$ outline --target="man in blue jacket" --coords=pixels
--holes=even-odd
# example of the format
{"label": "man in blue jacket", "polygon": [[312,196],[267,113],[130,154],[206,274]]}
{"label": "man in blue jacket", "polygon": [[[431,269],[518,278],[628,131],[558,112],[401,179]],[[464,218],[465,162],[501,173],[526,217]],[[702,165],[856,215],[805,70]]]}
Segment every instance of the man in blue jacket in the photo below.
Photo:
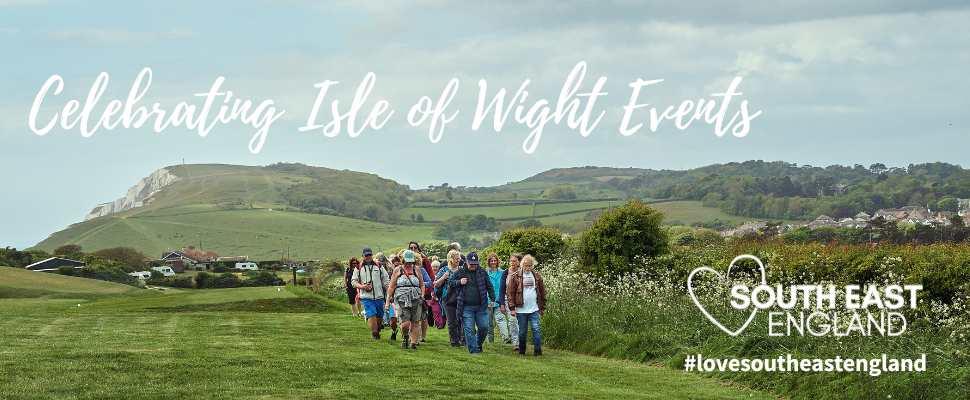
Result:
{"label": "man in blue jacket", "polygon": [[487,332],[490,327],[488,308],[489,302],[495,302],[495,292],[487,273],[480,268],[478,254],[470,251],[466,256],[465,266],[459,269],[449,280],[449,290],[457,290],[457,314],[461,315],[465,340],[469,353],[474,354],[481,353],[483,344],[487,336]]}

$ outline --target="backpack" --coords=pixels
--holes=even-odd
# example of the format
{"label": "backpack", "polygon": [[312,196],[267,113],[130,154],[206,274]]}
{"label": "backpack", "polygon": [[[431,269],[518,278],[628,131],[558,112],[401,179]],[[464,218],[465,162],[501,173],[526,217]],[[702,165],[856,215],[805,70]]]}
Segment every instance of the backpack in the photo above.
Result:
{"label": "backpack", "polygon": [[[446,280],[440,287],[434,288],[434,296],[440,301],[444,301],[443,296],[444,291],[446,284],[447,286],[448,281]],[[433,283],[436,279],[436,277],[432,277],[432,278]],[[450,272],[450,267],[449,270]]]}
{"label": "backpack", "polygon": [[432,313],[433,319],[433,323],[434,327],[438,329],[442,329],[446,327],[446,319],[439,302],[432,300],[426,300],[426,303],[429,307]]}

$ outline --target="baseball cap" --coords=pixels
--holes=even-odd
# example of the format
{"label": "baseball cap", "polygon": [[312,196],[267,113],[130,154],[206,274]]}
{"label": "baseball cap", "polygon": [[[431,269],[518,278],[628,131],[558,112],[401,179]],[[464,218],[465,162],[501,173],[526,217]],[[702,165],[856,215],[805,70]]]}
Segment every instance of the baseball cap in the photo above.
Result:
{"label": "baseball cap", "polygon": [[476,252],[471,252],[467,254],[466,259],[466,263],[477,266],[480,265],[479,260],[479,258]]}
{"label": "baseball cap", "polygon": [[368,247],[364,247],[362,252],[363,256],[372,256],[373,254],[372,250]]}
{"label": "baseball cap", "polygon": [[413,251],[409,250],[405,250],[403,253],[403,258],[404,262],[415,262],[415,255]]}

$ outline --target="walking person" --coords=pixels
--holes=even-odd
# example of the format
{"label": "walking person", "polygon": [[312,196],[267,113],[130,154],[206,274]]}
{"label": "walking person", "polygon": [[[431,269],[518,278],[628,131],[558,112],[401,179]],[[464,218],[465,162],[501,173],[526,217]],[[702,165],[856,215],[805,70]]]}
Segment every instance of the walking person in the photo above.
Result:
{"label": "walking person", "polygon": [[465,262],[465,256],[461,251],[461,247],[460,243],[456,242],[453,242],[448,245],[448,249],[449,253],[453,250],[457,251],[459,255],[460,259],[459,267],[460,266],[464,266]]}
{"label": "walking person", "polygon": [[512,344],[509,326],[511,321],[507,312],[503,309],[505,294],[501,291],[505,286],[502,278],[507,277],[505,269],[500,268],[501,263],[499,257],[493,252],[487,256],[487,273],[495,294],[496,301],[489,302],[488,312],[491,326],[488,330],[488,339],[489,343],[494,343],[494,335],[495,327],[497,326],[501,339],[506,344]]}
{"label": "walking person", "polygon": [[460,321],[457,312],[457,290],[452,290],[449,286],[449,281],[452,275],[458,271],[461,258],[459,250],[450,250],[447,255],[447,264],[441,266],[435,276],[434,286],[439,303],[443,305],[445,309],[445,314],[448,330],[450,343],[452,347],[460,347],[462,342],[462,337]]}
{"label": "walking person", "polygon": [[[429,321],[428,319],[429,326],[433,326],[438,329],[442,329],[446,327],[445,310],[441,299],[436,295],[436,291],[434,288],[434,280],[432,280],[431,288],[431,299],[426,301],[426,304],[428,309]],[[441,263],[436,258],[431,264],[433,273],[430,276],[437,276],[439,269],[440,271]]]}
{"label": "walking person", "polygon": [[457,314],[461,316],[466,345],[470,354],[477,354],[482,352],[482,347],[487,337],[487,331],[490,327],[488,308],[489,302],[495,302],[495,292],[492,286],[487,273],[480,268],[478,255],[474,251],[466,254],[465,265],[449,278],[450,290],[457,291]]}
{"label": "walking person", "polygon": [[344,278],[346,291],[348,299],[348,301],[352,308],[352,317],[361,317],[361,309],[358,294],[358,290],[352,283],[352,278],[354,273],[360,266],[359,260],[355,257],[354,257],[349,260],[347,269],[346,269]]}
{"label": "walking person", "polygon": [[[395,307],[392,306],[385,311],[382,318],[382,330],[384,327],[391,329],[390,341],[396,341],[398,326],[395,311]],[[383,252],[378,252],[373,255],[375,260],[389,275],[392,273],[394,266],[392,260],[385,256]]]}
{"label": "walking person", "polygon": [[432,299],[432,277],[434,273],[431,266],[431,261],[428,257],[424,255],[419,244],[414,241],[410,241],[407,248],[415,254],[417,265],[421,271],[421,276],[425,283],[422,295],[424,305],[423,309],[425,314],[420,322],[420,342],[426,342],[429,325],[433,320],[431,316],[431,308],[429,303]]}
{"label": "walking person", "polygon": [[520,270],[510,275],[507,293],[510,308],[514,307],[511,312],[517,319],[519,332],[518,353],[523,356],[526,352],[526,341],[528,331],[531,327],[535,356],[541,356],[542,352],[541,339],[540,317],[545,310],[546,300],[545,288],[540,272],[533,270],[536,262],[533,256],[527,255],[522,258]]}
{"label": "walking person", "polygon": [[[398,327],[397,308],[390,299],[385,301],[385,306],[384,319],[385,325],[391,329],[390,341],[395,342],[397,339]],[[393,273],[395,267],[400,266],[402,263],[400,257],[395,255],[385,264],[389,275]],[[387,297],[391,297],[390,292]],[[390,307],[386,306],[390,303]]]}
{"label": "walking person", "polygon": [[385,303],[387,286],[390,279],[386,270],[374,261],[372,249],[365,247],[362,252],[363,257],[362,266],[352,275],[352,283],[355,288],[360,289],[360,296],[366,318],[374,340],[379,340]]}
{"label": "walking person", "polygon": [[[421,267],[417,266],[416,254],[407,249],[403,254],[404,265],[395,267],[393,274],[390,278],[390,285],[388,289],[388,294],[397,308],[403,336],[402,343],[402,348],[417,349],[417,345],[420,338],[420,330],[418,324],[424,317],[422,305],[423,301],[424,281],[420,276]],[[383,307],[387,308],[391,306],[390,301]]]}
{"label": "walking person", "polygon": [[517,347],[519,334],[518,324],[508,305],[507,289],[510,275],[516,273],[520,268],[520,262],[523,256],[521,253],[512,253],[508,259],[509,267],[503,273],[501,281],[501,288],[499,292],[501,295],[499,301],[500,305],[498,310],[508,319],[509,325],[509,329],[510,343]]}

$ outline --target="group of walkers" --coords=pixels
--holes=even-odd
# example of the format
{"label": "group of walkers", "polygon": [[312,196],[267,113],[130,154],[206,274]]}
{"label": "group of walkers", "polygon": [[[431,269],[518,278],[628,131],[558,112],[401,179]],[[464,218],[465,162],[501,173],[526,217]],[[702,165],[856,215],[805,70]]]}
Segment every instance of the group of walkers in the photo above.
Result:
{"label": "group of walkers", "polygon": [[418,242],[410,242],[407,249],[388,257],[364,247],[361,259],[351,258],[345,273],[345,285],[354,316],[364,316],[374,340],[380,340],[382,331],[385,327],[391,330],[390,341],[397,341],[398,327],[402,333],[401,347],[407,349],[417,349],[419,344],[426,342],[429,328],[447,329],[451,347],[465,346],[471,354],[481,353],[485,342],[495,342],[494,330],[497,326],[502,343],[517,346],[519,354],[526,354],[527,333],[531,330],[535,356],[542,355],[540,317],[545,310],[546,294],[541,275],[534,268],[537,262],[533,256],[516,253],[509,256],[507,268],[503,268],[502,261],[495,253],[488,254],[483,268],[476,252],[462,253],[459,243],[450,243],[445,261],[424,255]]}

